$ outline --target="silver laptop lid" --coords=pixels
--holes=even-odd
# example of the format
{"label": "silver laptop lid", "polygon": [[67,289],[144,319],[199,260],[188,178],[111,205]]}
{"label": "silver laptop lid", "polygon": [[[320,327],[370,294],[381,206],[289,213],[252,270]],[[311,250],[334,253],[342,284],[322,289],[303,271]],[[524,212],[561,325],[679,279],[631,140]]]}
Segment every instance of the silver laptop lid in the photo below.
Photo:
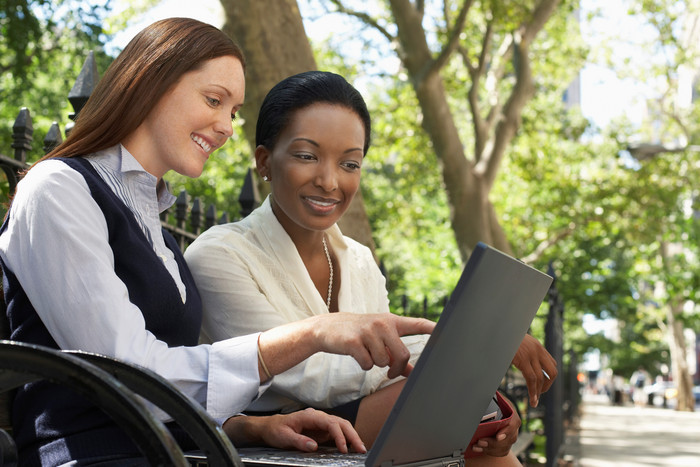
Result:
{"label": "silver laptop lid", "polygon": [[479,243],[471,255],[459,281],[416,365],[367,457],[366,466],[408,465],[442,458],[445,464],[461,456],[476,428],[484,412],[507,370],[539,307],[552,281],[551,277],[483,243]]}

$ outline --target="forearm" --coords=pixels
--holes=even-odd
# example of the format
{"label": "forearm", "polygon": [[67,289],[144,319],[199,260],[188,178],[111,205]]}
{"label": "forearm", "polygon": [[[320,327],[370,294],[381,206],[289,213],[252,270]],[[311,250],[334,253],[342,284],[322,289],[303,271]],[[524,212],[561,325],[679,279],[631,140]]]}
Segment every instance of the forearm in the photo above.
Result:
{"label": "forearm", "polygon": [[278,326],[262,333],[259,337],[258,342],[260,359],[259,360],[259,369],[262,382],[267,379],[266,372],[262,362],[272,377],[281,373],[300,363],[315,353],[322,350],[314,329],[315,316],[307,319]]}

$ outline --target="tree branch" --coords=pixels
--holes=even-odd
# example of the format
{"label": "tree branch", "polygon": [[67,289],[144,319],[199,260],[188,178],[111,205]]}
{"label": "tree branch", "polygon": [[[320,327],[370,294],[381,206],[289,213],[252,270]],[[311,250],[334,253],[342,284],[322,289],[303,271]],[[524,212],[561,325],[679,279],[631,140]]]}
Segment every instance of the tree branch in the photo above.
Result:
{"label": "tree branch", "polygon": [[[482,46],[478,61],[477,66],[473,66],[466,50],[461,47],[459,49],[471,78],[471,84],[468,93],[468,99],[471,111],[475,135],[475,148],[474,153],[476,162],[478,162],[482,153],[487,137],[491,123],[482,117],[481,104],[479,98],[479,90],[482,79],[486,72],[486,67],[493,43],[493,23],[489,20],[482,42]],[[489,120],[494,112],[493,106],[489,112]]]}
{"label": "tree branch", "polygon": [[460,36],[464,29],[466,23],[466,19],[470,8],[475,0],[465,0],[461,8],[452,30],[448,35],[448,40],[438,56],[431,64],[430,68],[425,73],[426,76],[437,72],[446,64],[450,57],[457,47],[459,43]]}
{"label": "tree branch", "polygon": [[531,66],[527,46],[516,39],[513,56],[516,78],[516,82],[510,95],[503,108],[502,117],[498,122],[493,135],[484,149],[484,153],[475,170],[484,174],[485,183],[490,187],[494,181],[501,161],[508,145],[512,140],[520,126],[522,110],[534,91]]}
{"label": "tree branch", "polygon": [[536,7],[533,12],[531,20],[528,23],[524,24],[521,30],[521,42],[526,45],[526,49],[532,41],[544,26],[549,19],[560,2],[560,0],[541,0]]}
{"label": "tree branch", "polygon": [[[516,78],[516,82],[510,95],[503,107],[502,118],[498,120],[493,136],[489,140],[475,169],[479,172],[484,174],[484,179],[488,186],[492,186],[506,149],[514,137],[520,125],[522,110],[534,92],[534,88],[529,51],[529,45],[550,18],[558,4],[560,0],[541,0],[535,8],[529,22],[523,24],[512,36],[513,40],[512,47],[507,48],[512,51],[512,59]],[[494,120],[497,115],[493,115]]]}
{"label": "tree branch", "polygon": [[378,21],[377,21],[365,12],[354,10],[346,7],[342,1],[338,0],[330,0],[332,4],[336,6],[337,10],[336,12],[341,13],[358,18],[365,24],[375,29],[387,39],[391,43],[395,41],[396,37],[391,34],[387,29],[380,25]]}
{"label": "tree branch", "polygon": [[575,229],[575,224],[571,223],[569,226],[556,234],[552,237],[541,242],[535,249],[535,250],[528,255],[519,259],[527,264],[531,264],[538,260],[542,256],[546,250],[571,234]]}

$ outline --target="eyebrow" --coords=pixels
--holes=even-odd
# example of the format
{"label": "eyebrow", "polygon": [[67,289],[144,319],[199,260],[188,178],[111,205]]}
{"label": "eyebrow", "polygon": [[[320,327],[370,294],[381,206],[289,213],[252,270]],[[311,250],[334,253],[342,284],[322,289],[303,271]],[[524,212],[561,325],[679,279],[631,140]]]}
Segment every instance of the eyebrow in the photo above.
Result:
{"label": "eyebrow", "polygon": [[[320,145],[315,141],[311,139],[302,137],[297,137],[292,140],[292,142],[303,141],[307,142],[315,146],[316,147],[320,147]],[[363,152],[363,149],[359,147],[355,147],[345,150],[343,153],[345,154],[357,151]]]}
{"label": "eyebrow", "polygon": [[214,87],[216,87],[220,89],[228,96],[232,96],[232,93],[224,86],[217,83],[211,83],[210,85]]}
{"label": "eyebrow", "polygon": [[[217,83],[211,83],[210,86],[212,86],[222,90],[226,95],[228,97],[233,97],[232,93],[224,86]],[[242,107],[243,107],[244,103],[245,102],[242,102],[233,106],[232,112],[239,112]]]}

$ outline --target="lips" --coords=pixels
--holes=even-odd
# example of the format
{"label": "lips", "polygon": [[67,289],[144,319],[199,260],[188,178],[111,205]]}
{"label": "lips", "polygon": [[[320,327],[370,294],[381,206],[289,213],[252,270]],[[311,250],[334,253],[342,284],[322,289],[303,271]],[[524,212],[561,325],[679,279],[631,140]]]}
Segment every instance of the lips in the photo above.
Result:
{"label": "lips", "polygon": [[320,197],[305,196],[303,198],[307,204],[309,206],[315,211],[321,213],[327,213],[332,211],[340,202],[339,200]]}

